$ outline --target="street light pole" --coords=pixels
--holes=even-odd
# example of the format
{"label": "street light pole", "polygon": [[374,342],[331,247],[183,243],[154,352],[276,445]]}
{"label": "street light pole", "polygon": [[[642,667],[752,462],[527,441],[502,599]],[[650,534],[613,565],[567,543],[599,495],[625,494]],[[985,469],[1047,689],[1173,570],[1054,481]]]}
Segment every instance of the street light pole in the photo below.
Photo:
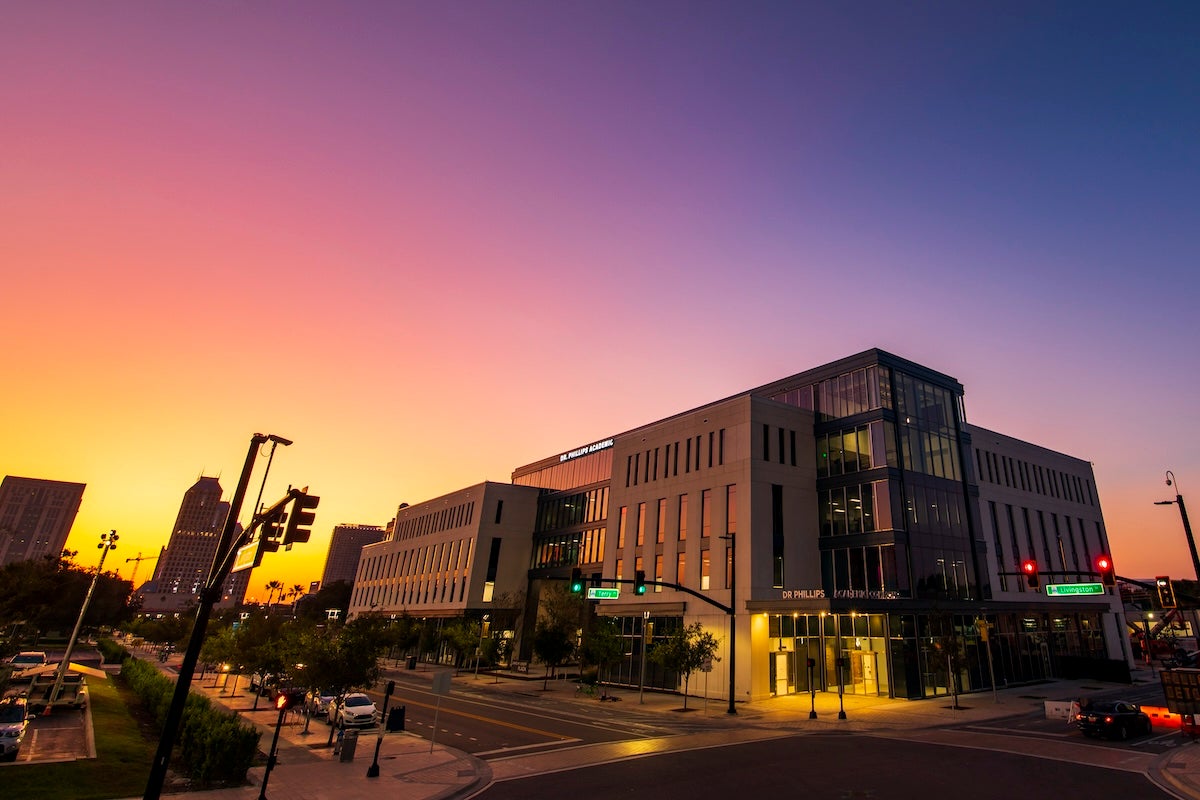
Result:
{"label": "street light pole", "polygon": [[1177,504],[1179,508],[1183,526],[1194,569],[1196,580],[1200,582],[1200,559],[1187,514],[1185,504],[1174,475],[1172,471],[1166,470],[1166,484],[1170,486],[1174,485],[1176,489],[1176,496],[1174,501],[1155,501],[1155,505],[1168,505]]}
{"label": "street light pole", "polygon": [[83,601],[82,607],[76,624],[67,645],[65,653],[57,669],[55,681],[50,694],[47,698],[47,711],[58,698],[69,662],[91,600],[93,596],[108,551],[116,548],[116,543],[119,537],[114,529],[100,536],[101,543],[97,546],[102,550],[98,567]]}
{"label": "street light pole", "polygon": [[161,796],[173,747],[177,738],[196,665],[213,607],[220,598],[221,585],[227,576],[231,563],[227,558],[234,541],[238,520],[248,487],[259,447],[269,441],[290,446],[290,441],[277,436],[254,433],[244,463],[218,543],[206,586],[202,591],[190,639],[177,675],[175,688],[160,737],[160,741],[152,763],[143,800],[158,800]]}

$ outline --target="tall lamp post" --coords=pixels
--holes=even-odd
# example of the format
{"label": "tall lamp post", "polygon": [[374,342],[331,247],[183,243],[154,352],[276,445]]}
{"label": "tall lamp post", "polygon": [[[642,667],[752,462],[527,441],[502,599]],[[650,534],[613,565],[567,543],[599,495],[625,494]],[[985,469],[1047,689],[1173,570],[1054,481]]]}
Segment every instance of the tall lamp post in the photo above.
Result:
{"label": "tall lamp post", "polygon": [[1188,518],[1185,504],[1172,471],[1166,470],[1166,486],[1174,485],[1176,489],[1176,495],[1174,500],[1162,501],[1155,501],[1155,505],[1178,505],[1197,581],[1200,581],[1200,559]]}
{"label": "tall lamp post", "polygon": [[114,529],[101,535],[98,547],[102,551],[98,567],[83,601],[82,607],[76,624],[67,645],[66,651],[56,672],[55,682],[47,699],[47,711],[51,708],[52,704],[57,700],[63,683],[64,677],[87,611],[103,568],[104,561],[108,551],[116,548],[119,537]]}

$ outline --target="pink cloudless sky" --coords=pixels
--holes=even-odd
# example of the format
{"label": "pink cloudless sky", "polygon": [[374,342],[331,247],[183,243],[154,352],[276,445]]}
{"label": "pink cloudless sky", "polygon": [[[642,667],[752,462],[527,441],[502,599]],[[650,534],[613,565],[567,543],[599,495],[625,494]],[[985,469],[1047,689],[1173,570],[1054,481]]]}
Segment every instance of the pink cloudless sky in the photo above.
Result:
{"label": "pink cloudless sky", "polygon": [[1200,54],[1189,39],[1200,12],[1185,2],[1138,9],[1081,4],[705,3],[223,3],[10,3],[0,26],[0,273],[1,471],[88,484],[69,544],[89,559],[98,533],[119,529],[124,558],[165,545],[183,493],[201,474],[218,475],[231,493],[252,431],[280,433],[296,443],[276,456],[265,497],[305,484],[323,498],[312,543],[269,558],[250,584],[317,580],[334,523],[386,524],[400,502],[418,502],[485,479],[508,481],[512,468],[869,347],[882,347],[962,380],[969,421],[1093,462],[1119,574],[1191,576],[1178,511],[1151,503],[1173,497],[1162,477],[1171,468],[1200,507],[1196,269]]}

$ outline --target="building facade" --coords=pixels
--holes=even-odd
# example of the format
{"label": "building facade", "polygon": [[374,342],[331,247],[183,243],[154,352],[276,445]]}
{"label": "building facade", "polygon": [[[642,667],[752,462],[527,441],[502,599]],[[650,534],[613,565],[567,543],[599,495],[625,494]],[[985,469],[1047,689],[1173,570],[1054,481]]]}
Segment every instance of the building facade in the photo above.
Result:
{"label": "building facade", "polygon": [[380,541],[386,537],[386,530],[380,526],[340,524],[334,527],[332,534],[320,585],[327,586],[336,581],[343,581],[353,583],[363,547]]}
{"label": "building facade", "polygon": [[0,485],[0,565],[39,559],[47,556],[58,557],[62,552],[80,506],[86,484],[10,476],[5,476]]}
{"label": "building facade", "polygon": [[[141,613],[148,615],[177,614],[187,610],[196,604],[213,565],[223,527],[230,510],[230,504],[221,500],[223,491],[216,477],[202,477],[185,493],[167,545],[160,553],[152,578],[136,590],[142,601]],[[227,608],[242,604],[252,571],[231,573],[223,584],[221,597],[214,607]]]}
{"label": "building facade", "polygon": [[[507,594],[524,593],[528,631],[543,589],[579,568],[592,586],[619,589],[618,597],[590,602],[591,613],[616,619],[627,641],[625,659],[607,679],[675,690],[680,680],[641,658],[657,640],[697,621],[721,641],[724,652],[704,683],[739,702],[813,690],[918,698],[1073,673],[1127,668],[1129,657],[1121,600],[1111,587],[1095,593],[1095,557],[1110,552],[1090,463],[967,424],[961,383],[947,375],[880,350],[870,350],[519,468],[512,475],[513,487],[528,488],[531,516],[508,534],[526,543],[528,561],[518,573],[508,572]],[[366,550],[354,588],[356,597],[381,583],[421,585],[446,573],[435,559],[376,560],[366,572]],[[1041,582],[1067,586],[1051,595],[1020,573],[1026,559],[1039,563]],[[470,603],[440,608],[446,613],[485,610],[489,603],[481,593]],[[628,587],[640,571],[650,590],[638,597]],[[466,541],[477,534],[469,525],[455,532]]]}

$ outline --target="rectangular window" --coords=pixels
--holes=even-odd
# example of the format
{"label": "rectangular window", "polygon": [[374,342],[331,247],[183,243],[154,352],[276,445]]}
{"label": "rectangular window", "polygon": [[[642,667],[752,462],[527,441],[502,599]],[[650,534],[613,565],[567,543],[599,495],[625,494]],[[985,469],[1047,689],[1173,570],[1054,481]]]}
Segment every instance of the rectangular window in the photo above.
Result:
{"label": "rectangular window", "polygon": [[769,429],[769,425],[764,423],[762,426],[762,452],[764,461],[769,461],[770,459],[769,448],[770,444]]}
{"label": "rectangular window", "polygon": [[678,476],[679,445],[680,443],[676,442],[673,449],[672,470],[673,476]]}
{"label": "rectangular window", "polygon": [[[661,583],[664,577],[663,572],[663,564],[664,558],[662,554],[656,554],[655,559],[654,580]],[[654,585],[654,593],[661,593],[664,588],[660,585]]]}
{"label": "rectangular window", "polygon": [[687,586],[686,575],[686,555],[684,551],[680,551],[677,555],[677,560],[676,583],[682,586]]}
{"label": "rectangular window", "polygon": [[646,518],[646,503],[639,503],[637,509],[638,515],[636,533],[636,546],[640,547],[644,545],[644,538]]}
{"label": "rectangular window", "polygon": [[789,446],[790,458],[790,466],[797,467],[797,461],[796,432],[794,430],[789,431],[790,439]]}
{"label": "rectangular window", "polygon": [[633,459],[633,485],[638,486],[638,481],[640,469],[640,453],[635,453]]}
{"label": "rectangular window", "polygon": [[781,427],[777,429],[778,431],[778,464],[785,464],[785,430]]}
{"label": "rectangular window", "polygon": [[617,550],[623,550],[625,546],[625,539],[627,520],[627,507],[621,506],[619,510],[619,518],[617,540]]}
{"label": "rectangular window", "polygon": [[701,467],[701,436],[697,435],[695,438],[695,470],[699,471]]}
{"label": "rectangular window", "polygon": [[702,549],[701,554],[700,585],[700,589],[707,591],[710,587],[710,553],[709,549]]}
{"label": "rectangular window", "polygon": [[782,588],[784,581],[784,543],[783,502],[783,487],[779,485],[772,485],[771,525],[772,535],[772,553],[773,587]]}
{"label": "rectangular window", "polygon": [[690,473],[692,456],[692,439],[689,437],[686,444],[685,463],[685,474]]}
{"label": "rectangular window", "polygon": [[656,528],[656,543],[662,543],[665,541],[665,531],[667,504],[667,500],[663,498],[658,501]]}
{"label": "rectangular window", "polygon": [[725,429],[721,428],[718,433],[718,465],[724,465],[725,436]]}
{"label": "rectangular window", "polygon": [[714,444],[715,432],[711,431],[708,434],[708,445],[707,466],[711,469],[714,465]]}
{"label": "rectangular window", "polygon": [[735,534],[737,530],[737,489],[736,485],[728,485],[726,488],[726,534]]}
{"label": "rectangular window", "polygon": [[678,526],[678,541],[685,542],[687,537],[688,517],[688,494],[680,494],[678,505],[679,509]]}
{"label": "rectangular window", "polygon": [[711,534],[711,490],[706,489],[702,491],[702,515],[701,524],[702,528],[701,533],[702,538],[708,538]]}
{"label": "rectangular window", "polygon": [[621,580],[623,576],[623,559],[618,558],[615,562],[615,577],[617,580]]}
{"label": "rectangular window", "polygon": [[501,498],[497,503],[495,518],[495,524],[501,524],[503,505],[503,501]]}

